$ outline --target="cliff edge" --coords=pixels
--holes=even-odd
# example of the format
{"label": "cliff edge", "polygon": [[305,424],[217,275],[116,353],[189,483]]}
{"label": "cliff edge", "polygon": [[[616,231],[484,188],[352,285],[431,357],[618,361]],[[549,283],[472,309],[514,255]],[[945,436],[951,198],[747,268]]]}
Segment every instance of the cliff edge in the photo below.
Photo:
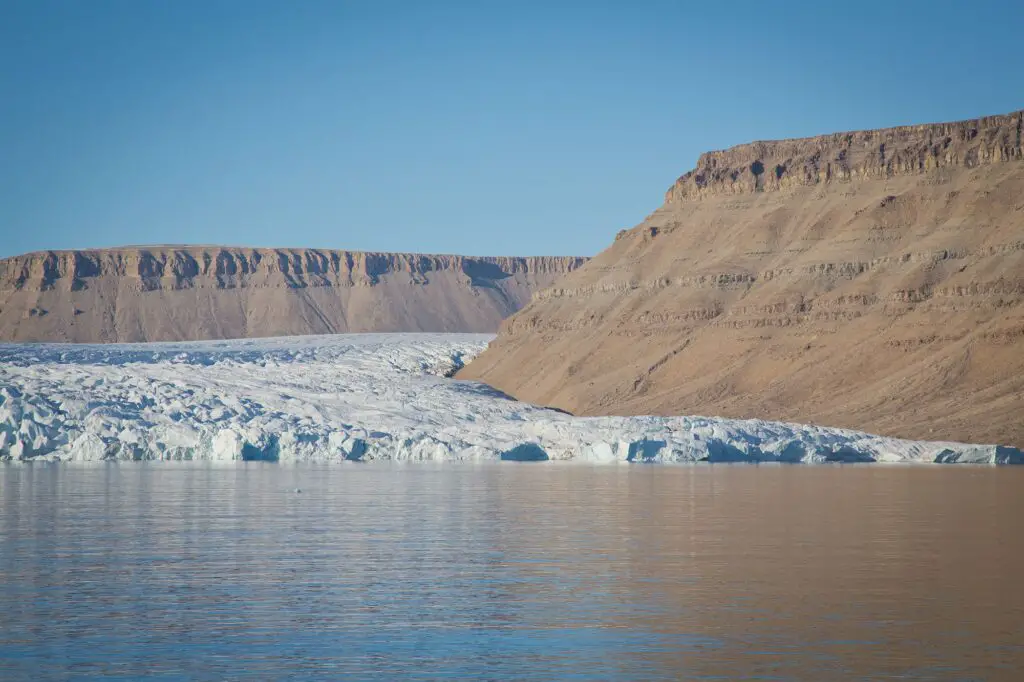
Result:
{"label": "cliff edge", "polygon": [[665,204],[638,226],[621,233],[610,247],[506,321],[491,347],[459,375],[481,380],[519,398],[584,414],[696,414],[816,423],[911,438],[1024,445],[1024,111],[973,120],[747,144],[706,154],[667,191]]}
{"label": "cliff edge", "polygon": [[477,257],[300,249],[261,249],[218,247],[168,246],[97,250],[37,252],[0,260],[0,340],[14,341],[122,342],[188,340],[327,333],[408,331],[441,332],[494,332],[503,319],[529,301],[533,293],[581,265],[586,259],[570,257]]}

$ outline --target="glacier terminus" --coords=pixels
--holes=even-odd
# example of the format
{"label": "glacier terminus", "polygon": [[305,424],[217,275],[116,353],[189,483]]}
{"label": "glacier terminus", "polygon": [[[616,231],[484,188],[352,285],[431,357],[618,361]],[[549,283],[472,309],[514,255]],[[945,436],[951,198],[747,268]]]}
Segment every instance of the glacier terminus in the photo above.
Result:
{"label": "glacier terminus", "polygon": [[1013,447],[904,440],[821,426],[693,416],[655,417],[580,417],[516,401],[483,384],[448,378],[487,346],[492,336],[473,334],[356,334],[219,341],[108,345],[0,344],[0,459],[22,461],[183,460],[252,460],[285,462],[399,460],[506,460],[529,461],[570,460],[598,463],[779,462],[807,463],[848,462],[1024,463],[1024,453]]}

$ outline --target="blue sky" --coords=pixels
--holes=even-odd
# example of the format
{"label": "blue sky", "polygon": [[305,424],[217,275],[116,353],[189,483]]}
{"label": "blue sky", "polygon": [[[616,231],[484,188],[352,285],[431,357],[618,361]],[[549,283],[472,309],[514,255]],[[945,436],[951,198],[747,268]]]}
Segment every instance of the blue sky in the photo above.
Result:
{"label": "blue sky", "polygon": [[190,243],[492,254],[594,254],[657,207],[666,188],[705,151],[748,141],[1002,113],[1024,107],[1023,1],[1015,0],[846,2],[532,2],[176,0],[0,0],[0,257],[40,249],[163,243]]}

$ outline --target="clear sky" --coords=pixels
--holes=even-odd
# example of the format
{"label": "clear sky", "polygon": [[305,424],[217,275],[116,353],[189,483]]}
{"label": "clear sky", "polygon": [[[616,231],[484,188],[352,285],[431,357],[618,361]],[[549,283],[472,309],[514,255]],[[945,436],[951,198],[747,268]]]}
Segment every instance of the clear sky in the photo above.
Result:
{"label": "clear sky", "polygon": [[575,2],[395,0],[0,0],[0,257],[38,249],[165,243],[297,246],[496,255],[593,254],[608,245],[618,230],[635,225],[660,204],[665,190],[702,152],[743,142],[1003,113],[1024,107],[1024,0],[702,1]]}

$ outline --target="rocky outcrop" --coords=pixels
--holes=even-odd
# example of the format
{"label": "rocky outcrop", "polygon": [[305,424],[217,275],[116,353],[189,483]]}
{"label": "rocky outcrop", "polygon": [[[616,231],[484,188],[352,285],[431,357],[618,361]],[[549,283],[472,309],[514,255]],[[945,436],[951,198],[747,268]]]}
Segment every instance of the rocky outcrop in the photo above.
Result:
{"label": "rocky outcrop", "polygon": [[973,168],[994,163],[1024,159],[1022,144],[1024,112],[953,123],[910,126],[878,130],[839,133],[795,140],[755,142],[701,155],[695,169],[682,176],[666,193],[666,203],[719,195],[730,195],[783,190],[804,186],[847,182],[875,178],[883,179],[903,175],[917,175],[943,168]]}
{"label": "rocky outcrop", "polygon": [[267,249],[171,246],[80,251],[46,251],[0,260],[0,339],[18,341],[159,341],[367,331],[494,331],[502,319],[526,303],[533,293],[584,263],[582,258],[554,257],[475,257],[298,249]]}
{"label": "rocky outcrop", "polygon": [[707,154],[667,192],[666,203],[636,228],[622,232],[608,249],[546,291],[504,324],[497,340],[458,376],[482,380],[516,397],[586,415],[689,414],[763,418],[844,427],[903,437],[1024,445],[1024,158],[1021,153],[1022,112],[970,121],[750,144]]}

